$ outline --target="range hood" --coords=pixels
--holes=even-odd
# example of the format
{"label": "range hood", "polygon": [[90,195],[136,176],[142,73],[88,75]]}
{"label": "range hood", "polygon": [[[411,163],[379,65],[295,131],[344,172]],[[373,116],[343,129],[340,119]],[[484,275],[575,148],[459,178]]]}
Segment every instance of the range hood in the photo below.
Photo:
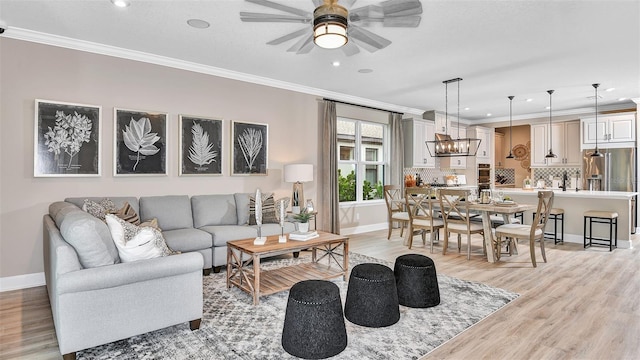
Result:
{"label": "range hood", "polygon": [[475,156],[480,145],[481,139],[469,138],[463,138],[453,139],[449,134],[441,134],[435,133],[435,141],[426,141],[425,143],[431,156],[436,157],[472,156]]}

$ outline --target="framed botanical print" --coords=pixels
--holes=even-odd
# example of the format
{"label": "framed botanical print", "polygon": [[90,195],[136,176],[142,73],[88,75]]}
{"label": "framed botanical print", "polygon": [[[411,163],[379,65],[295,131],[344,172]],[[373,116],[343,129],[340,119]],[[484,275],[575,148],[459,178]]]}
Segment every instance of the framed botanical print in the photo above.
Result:
{"label": "framed botanical print", "polygon": [[114,108],[114,176],[139,175],[167,175],[167,114],[163,113],[121,109]]}
{"label": "framed botanical print", "polygon": [[180,156],[179,175],[222,175],[223,123],[221,119],[206,118],[186,115],[179,115],[180,145]]}
{"label": "framed botanical print", "polygon": [[101,106],[52,101],[36,99],[35,104],[34,169],[34,177],[92,177],[101,175]]}
{"label": "framed botanical print", "polygon": [[231,167],[232,175],[267,175],[268,153],[268,125],[264,124],[241,122],[234,121],[232,124],[231,138],[232,136],[231,153]]}

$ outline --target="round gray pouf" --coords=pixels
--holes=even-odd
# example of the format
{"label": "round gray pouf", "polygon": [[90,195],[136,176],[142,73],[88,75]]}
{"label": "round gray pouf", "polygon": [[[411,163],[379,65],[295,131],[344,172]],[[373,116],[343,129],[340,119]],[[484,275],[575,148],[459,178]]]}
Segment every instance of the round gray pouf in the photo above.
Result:
{"label": "round gray pouf", "polygon": [[398,298],[395,279],[393,272],[389,267],[383,265],[370,263],[363,263],[355,266],[352,270],[350,275],[345,305],[345,317],[351,322],[358,325],[370,327],[383,327],[392,325],[399,321],[400,316]]}
{"label": "round gray pouf", "polygon": [[332,282],[321,280],[306,280],[295,284],[290,290],[286,311],[282,336],[282,346],[289,354],[306,359],[322,359],[337,355],[347,347],[347,335],[344,321],[342,304],[338,286]]}
{"label": "round gray pouf", "polygon": [[435,265],[432,259],[426,256],[418,254],[408,254],[397,257],[394,268],[399,303],[405,306],[415,308],[424,308],[436,306],[440,303],[440,296]]}

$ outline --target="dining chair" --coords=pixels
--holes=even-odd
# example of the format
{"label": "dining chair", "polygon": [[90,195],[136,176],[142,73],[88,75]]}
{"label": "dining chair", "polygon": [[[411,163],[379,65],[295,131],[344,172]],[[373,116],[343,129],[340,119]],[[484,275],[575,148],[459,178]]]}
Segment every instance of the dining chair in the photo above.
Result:
{"label": "dining chair", "polygon": [[388,234],[387,239],[390,239],[391,234],[393,227],[393,223],[396,222],[400,224],[400,236],[402,237],[405,226],[409,223],[409,215],[405,208],[405,202],[404,197],[402,194],[402,187],[395,185],[384,185],[383,188],[385,201],[388,213]]}
{"label": "dining chair", "polygon": [[[500,249],[503,237],[508,238],[510,247],[515,247],[518,239],[529,239],[530,254],[533,267],[537,267],[535,253],[535,241],[539,240],[543,260],[547,263],[544,244],[544,230],[549,217],[549,213],[553,205],[554,195],[553,191],[538,191],[538,203],[533,222],[531,225],[513,224],[507,224],[499,226],[495,229],[496,240],[497,242],[496,247]],[[497,252],[497,259],[500,260],[500,252]]]}
{"label": "dining chair", "polygon": [[443,221],[438,218],[438,212],[434,210],[434,202],[438,200],[432,199],[433,193],[431,187],[413,188],[407,188],[405,192],[405,197],[406,207],[409,216],[408,229],[406,235],[408,238],[408,248],[411,249],[415,231],[420,231],[424,245],[425,243],[425,234],[430,233],[430,250],[432,254],[435,240],[439,237],[439,230],[444,227]]}
{"label": "dining chair", "polygon": [[458,233],[458,250],[460,253],[461,247],[461,234],[467,234],[467,258],[469,261],[471,254],[471,234],[482,234],[483,242],[483,254],[485,253],[484,240],[484,232],[482,223],[470,221],[473,218],[479,216],[479,214],[474,214],[469,211],[469,202],[468,200],[471,190],[459,189],[439,189],[438,194],[440,209],[444,223],[444,232],[443,255],[445,254],[448,247],[448,240],[450,233]]}

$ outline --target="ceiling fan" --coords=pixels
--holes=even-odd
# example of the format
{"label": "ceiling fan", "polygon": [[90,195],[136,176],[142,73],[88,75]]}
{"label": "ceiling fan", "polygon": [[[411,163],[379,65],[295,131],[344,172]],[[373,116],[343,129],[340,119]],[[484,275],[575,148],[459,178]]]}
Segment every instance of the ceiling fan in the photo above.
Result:
{"label": "ceiling fan", "polygon": [[[360,46],[371,53],[389,46],[392,42],[364,28],[375,24],[380,24],[384,27],[417,27],[421,22],[422,6],[419,0],[389,0],[383,1],[376,5],[368,5],[353,9],[354,0],[342,0],[341,4],[350,9],[346,18],[348,25],[346,36],[348,40],[344,46],[340,47],[347,56],[360,53]],[[316,10],[316,15],[311,11],[296,8],[268,0],[246,0],[246,1],[269,8],[281,11],[282,14],[261,13],[253,12],[240,12],[240,19],[244,22],[267,22],[300,23],[305,25],[305,27],[270,41],[266,44],[277,45],[300,37],[287,51],[302,54],[310,53],[314,46],[314,17],[317,21],[319,12],[331,18],[339,18],[348,11],[342,6],[337,4],[338,0],[311,0]],[[330,13],[335,10],[335,14]]]}

